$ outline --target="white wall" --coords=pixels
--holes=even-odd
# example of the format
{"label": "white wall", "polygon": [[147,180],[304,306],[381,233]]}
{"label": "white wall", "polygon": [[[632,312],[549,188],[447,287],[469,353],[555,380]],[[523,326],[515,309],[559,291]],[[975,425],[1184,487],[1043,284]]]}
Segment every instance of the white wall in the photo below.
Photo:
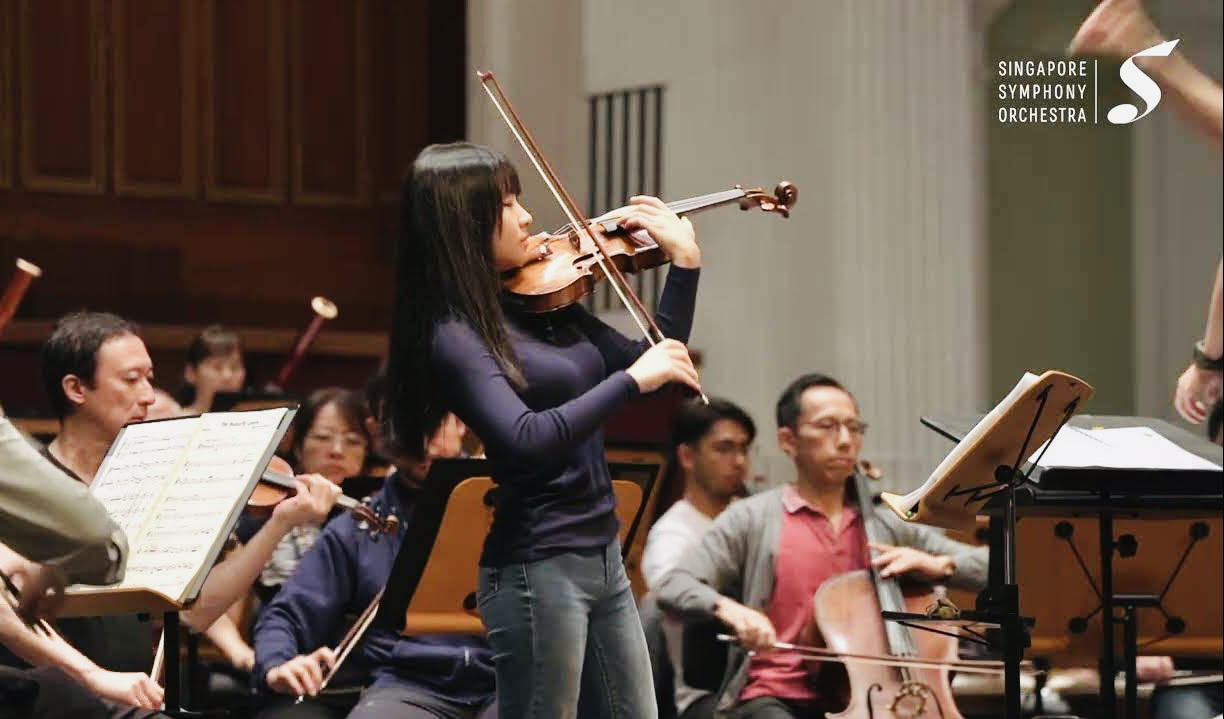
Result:
{"label": "white wall", "polygon": [[536,217],[535,227],[542,230],[563,225],[562,214],[476,78],[476,69],[494,72],[508,99],[513,103],[567,189],[581,206],[586,196],[587,151],[586,136],[586,92],[583,86],[583,62],[581,24],[582,4],[571,0],[468,0],[469,89],[468,96],[468,139],[503,151],[518,168],[524,188],[524,202]]}
{"label": "white wall", "polygon": [[890,485],[909,488],[922,479],[948,447],[917,423],[922,413],[962,413],[983,407],[983,333],[980,306],[982,166],[976,74],[981,43],[968,4],[955,0],[909,3],[892,0],[758,4],[705,0],[584,4],[585,43],[610,50],[587,52],[586,87],[590,93],[662,82],[666,89],[664,184],[667,197],[686,197],[737,184],[772,186],[782,178],[800,185],[800,200],[791,221],[725,210],[696,219],[706,266],[692,345],[706,354],[703,383],[708,391],[746,404],[766,433],[767,471],[777,479],[790,476],[771,439],[774,401],[784,385],[803,371],[821,370],[836,376],[855,392],[872,427],[864,454],[887,470]]}
{"label": "white wall", "polygon": [[[978,14],[963,0],[848,0],[760,4],[717,0],[588,2],[475,0],[470,4],[472,64],[493,67],[556,163],[564,167],[580,202],[585,189],[585,94],[658,83],[667,86],[664,125],[664,195],[673,200],[741,184],[771,186],[783,178],[800,185],[800,200],[791,221],[724,209],[695,218],[706,264],[692,345],[705,353],[704,387],[746,405],[764,431],[765,468],[774,480],[791,476],[772,439],[774,401],[784,385],[803,371],[821,370],[840,378],[858,397],[871,428],[864,455],[884,467],[891,487],[911,487],[923,479],[948,447],[917,423],[921,414],[959,414],[985,409],[982,301],[983,184]],[[510,142],[474,82],[469,120],[473,140],[507,148]],[[581,28],[581,41],[574,45],[573,22]],[[547,202],[536,192],[537,216]]]}

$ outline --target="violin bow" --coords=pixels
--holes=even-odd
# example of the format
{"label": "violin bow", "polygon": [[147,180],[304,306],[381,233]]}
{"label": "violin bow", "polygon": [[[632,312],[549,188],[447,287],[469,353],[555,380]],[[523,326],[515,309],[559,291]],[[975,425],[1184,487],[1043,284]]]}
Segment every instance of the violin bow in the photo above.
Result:
{"label": "violin bow", "polygon": [[[6,572],[0,569],[0,579],[3,583],[3,593],[6,601],[15,613],[18,608],[21,597],[21,592]],[[41,631],[49,638],[54,636],[55,632],[53,628],[47,620],[40,618],[32,623],[26,624],[35,632]]]}
{"label": "violin bow", "polygon": [[[603,241],[590,231],[589,223],[559,179],[515,109],[505,95],[493,73],[485,71],[476,71],[483,88],[499,112],[514,136],[544,181],[550,192],[560,205],[570,226],[596,248],[595,259],[613,289],[630,314],[648,342],[653,346],[664,340],[664,336],[616,264],[607,259],[609,254]],[[708,400],[702,392],[701,397],[708,405]]]}
{"label": "violin bow", "polygon": [[[377,593],[340,642],[336,646],[337,655],[335,663],[329,668],[322,681],[319,689],[320,693],[325,689],[338,672],[340,667],[358,643],[376,616],[385,588]],[[306,695],[300,695],[295,699],[295,705],[305,701]]]}
{"label": "violin bow", "polygon": [[[992,660],[938,660],[912,657],[841,652],[832,649],[781,642],[775,642],[770,649],[795,651],[811,661],[823,661],[839,663],[856,663],[902,667],[934,669],[948,669],[965,673],[973,673],[1003,676],[1003,662]],[[733,635],[720,634],[715,638],[722,642],[739,644],[739,640]],[[1024,662],[1031,667],[1032,662]]]}

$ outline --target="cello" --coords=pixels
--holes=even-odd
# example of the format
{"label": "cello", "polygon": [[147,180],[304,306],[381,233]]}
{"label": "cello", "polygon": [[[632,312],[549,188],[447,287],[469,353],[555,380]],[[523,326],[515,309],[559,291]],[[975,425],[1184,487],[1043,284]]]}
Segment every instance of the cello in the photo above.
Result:
{"label": "cello", "polygon": [[[829,650],[843,656],[858,655],[879,657],[880,661],[845,661],[849,682],[849,703],[842,712],[826,714],[829,719],[916,719],[920,717],[941,717],[945,719],[964,719],[955,705],[950,686],[950,667],[963,669],[980,664],[957,661],[957,637],[949,633],[912,632],[909,626],[882,620],[881,612],[928,613],[928,608],[939,604],[930,588],[902,584],[896,577],[883,578],[875,568],[869,568],[836,576],[825,581],[816,592],[813,605],[816,624]],[[879,523],[867,520],[874,516],[871,488],[863,474],[856,472],[854,478],[858,505],[869,543],[885,543],[888,538],[879,536]],[[998,673],[997,662],[989,662],[993,673]]]}

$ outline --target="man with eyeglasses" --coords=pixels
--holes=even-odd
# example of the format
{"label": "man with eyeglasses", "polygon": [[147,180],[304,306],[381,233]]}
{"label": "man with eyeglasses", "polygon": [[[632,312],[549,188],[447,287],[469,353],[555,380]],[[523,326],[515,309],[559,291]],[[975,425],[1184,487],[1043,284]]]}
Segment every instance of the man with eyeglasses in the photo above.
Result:
{"label": "man with eyeglasses", "polygon": [[[69,476],[88,486],[94,479],[109,448],[125,424],[147,420],[148,407],[153,404],[153,364],[136,325],[111,313],[75,312],[58,319],[42,350],[42,375],[47,396],[61,427],[58,436],[45,448],[44,457]],[[76,617],[59,620],[55,635],[32,632],[11,616],[0,624],[0,665],[58,667],[104,701],[114,716],[126,719],[151,716],[164,697],[163,689],[145,673],[152,667],[153,639],[150,623],[131,613],[96,617]],[[264,528],[210,571],[191,610],[182,613],[183,622],[196,630],[208,627],[251,584],[279,541],[293,526],[325,518],[340,493],[336,486],[319,475],[299,475],[299,493],[279,504]],[[6,552],[0,556],[0,569],[11,569],[11,563],[25,560]],[[0,615],[12,609],[0,602]]]}
{"label": "man with eyeglasses", "polygon": [[983,588],[987,572],[986,550],[958,543],[929,528],[907,523],[882,510],[868,519],[893,541],[876,547],[876,557],[869,557],[863,518],[859,515],[851,484],[866,430],[854,397],[835,380],[822,374],[806,374],[793,381],[783,392],[776,407],[778,445],[794,461],[797,481],[734,503],[715,520],[699,542],[656,585],[661,605],[690,616],[713,616],[732,628],[743,649],[732,650],[717,709],[733,719],[824,717],[823,712],[840,710],[845,697],[837,678],[845,674],[804,660],[797,652],[771,650],[776,642],[814,644],[813,596],[825,579],[873,565],[886,577],[897,575],[969,589]]}
{"label": "man with eyeglasses", "polygon": [[[711,398],[707,404],[696,398],[682,406],[673,424],[672,443],[675,466],[684,478],[685,493],[651,527],[642,557],[641,568],[648,588],[653,590],[663,575],[677,564],[734,498],[743,495],[750,465],[749,455],[756,432],[754,421],[742,408],[725,399]],[[689,686],[683,681],[682,650],[682,622],[678,617],[660,618],[666,653],[672,670],[676,713],[685,719],[710,716],[713,700],[707,691]]]}

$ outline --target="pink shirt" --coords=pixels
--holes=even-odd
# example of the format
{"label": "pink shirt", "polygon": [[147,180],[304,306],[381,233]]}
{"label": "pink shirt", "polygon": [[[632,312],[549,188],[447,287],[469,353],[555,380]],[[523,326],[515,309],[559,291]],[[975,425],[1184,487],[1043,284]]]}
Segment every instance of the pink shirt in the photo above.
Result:
{"label": "pink shirt", "polygon": [[[868,567],[868,555],[862,519],[856,507],[844,507],[840,528],[835,530],[826,515],[803,499],[792,484],[784,488],[782,499],[785,511],[776,556],[774,589],[765,613],[774,625],[779,642],[812,645],[817,637],[813,614],[813,598],[816,591],[825,580],[836,575]],[[802,701],[814,701],[821,698],[815,683],[820,665],[803,659],[794,651],[770,651],[757,654],[749,660],[746,684],[740,695],[741,701],[766,696]]]}

